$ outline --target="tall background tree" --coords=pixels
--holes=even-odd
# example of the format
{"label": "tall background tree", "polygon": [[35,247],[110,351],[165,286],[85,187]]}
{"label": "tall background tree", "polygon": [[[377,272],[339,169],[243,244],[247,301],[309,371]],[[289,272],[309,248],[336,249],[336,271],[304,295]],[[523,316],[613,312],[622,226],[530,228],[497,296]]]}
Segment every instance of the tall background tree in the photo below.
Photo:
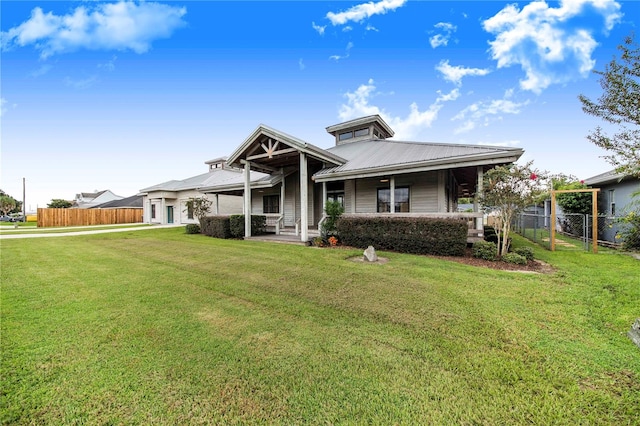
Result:
{"label": "tall background tree", "polygon": [[18,200],[6,193],[0,189],[0,211],[5,215],[11,213],[20,213],[22,206],[22,202]]}
{"label": "tall background tree", "polygon": [[46,204],[48,208],[70,208],[73,204],[72,202],[67,200],[61,199],[52,199],[50,203]]}
{"label": "tall background tree", "polygon": [[0,210],[4,216],[5,215],[6,215],[14,209],[15,209],[16,205],[15,201],[12,197],[5,195],[0,195]]}
{"label": "tall background tree", "polygon": [[620,58],[613,58],[611,62],[605,66],[604,71],[593,71],[601,77],[599,81],[604,93],[595,102],[583,95],[579,96],[583,111],[588,114],[598,117],[610,124],[618,127],[617,132],[609,135],[599,126],[587,136],[588,140],[612,154],[605,157],[620,172],[640,177],[640,45],[634,41],[635,34],[631,33],[618,48],[620,52]]}

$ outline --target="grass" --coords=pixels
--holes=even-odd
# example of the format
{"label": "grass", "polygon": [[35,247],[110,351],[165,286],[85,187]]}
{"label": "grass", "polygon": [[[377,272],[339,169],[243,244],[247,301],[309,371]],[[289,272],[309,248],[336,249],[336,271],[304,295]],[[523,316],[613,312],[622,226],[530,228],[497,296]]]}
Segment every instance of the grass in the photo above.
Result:
{"label": "grass", "polygon": [[10,229],[2,229],[10,227],[0,227],[0,234],[8,235],[17,233],[24,234],[35,234],[58,233],[70,233],[84,231],[103,230],[123,228],[146,227],[151,225],[144,223],[118,224],[116,225],[99,225],[83,226],[42,228],[38,228],[34,222],[22,223],[16,231],[12,223]]}
{"label": "grass", "polygon": [[[152,423],[157,424],[215,423],[234,424],[365,423],[379,424],[637,424],[640,413],[640,350],[624,335],[640,312],[639,261],[614,253],[548,252],[536,247],[536,255],[556,267],[555,274],[535,275],[489,270],[426,257],[384,253],[390,262],[378,266],[348,261],[361,250],[323,249],[254,242],[218,240],[184,233],[182,227],[86,236],[1,241],[2,307],[2,384],[0,418],[4,424]],[[529,244],[516,236],[514,245]]]}

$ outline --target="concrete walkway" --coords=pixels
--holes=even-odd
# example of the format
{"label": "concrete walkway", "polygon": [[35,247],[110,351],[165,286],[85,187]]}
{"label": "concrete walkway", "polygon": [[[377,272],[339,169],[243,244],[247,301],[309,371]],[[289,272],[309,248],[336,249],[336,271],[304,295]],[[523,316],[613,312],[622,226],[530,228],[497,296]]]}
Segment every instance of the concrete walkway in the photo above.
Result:
{"label": "concrete walkway", "polygon": [[[81,235],[100,234],[104,233],[123,232],[140,231],[164,228],[183,227],[186,225],[178,224],[170,224],[168,225],[152,225],[146,226],[126,227],[110,229],[90,230],[90,229],[79,231],[81,230],[75,231],[71,230],[67,232],[53,232],[31,233],[25,233],[29,231],[38,231],[38,228],[21,228],[25,231],[9,229],[3,231],[0,235],[0,240],[9,239],[37,238],[60,237],[64,237]],[[40,228],[43,229],[61,229],[59,228]],[[101,228],[106,225],[100,225]]]}

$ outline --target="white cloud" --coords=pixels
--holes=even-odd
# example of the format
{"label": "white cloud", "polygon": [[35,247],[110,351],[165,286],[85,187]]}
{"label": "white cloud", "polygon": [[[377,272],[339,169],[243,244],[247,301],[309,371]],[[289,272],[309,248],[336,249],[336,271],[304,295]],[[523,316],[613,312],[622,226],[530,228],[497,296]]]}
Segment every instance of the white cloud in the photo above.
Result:
{"label": "white cloud", "polygon": [[608,31],[621,19],[620,4],[613,0],[565,0],[560,2],[559,7],[553,8],[543,1],[535,1],[524,6],[521,10],[514,4],[508,5],[494,16],[483,22],[483,26],[486,31],[496,35],[495,40],[490,42],[490,51],[493,59],[497,60],[498,68],[520,65],[527,77],[519,82],[522,89],[538,93],[552,84],[565,83],[588,75],[595,63],[591,55],[597,44],[591,32],[600,28],[587,29],[584,25],[572,27],[569,22],[573,19],[580,19],[582,23],[587,14],[602,17],[604,29]]}
{"label": "white cloud", "polygon": [[463,121],[463,124],[454,130],[455,134],[464,133],[474,129],[479,125],[484,126],[488,126],[491,121],[502,120],[503,115],[508,114],[519,114],[522,107],[530,103],[527,101],[520,103],[515,102],[508,99],[499,99],[486,102],[477,102],[465,108],[452,118],[453,121]]}
{"label": "white cloud", "polygon": [[405,117],[392,116],[383,109],[370,103],[372,97],[376,95],[374,82],[371,78],[366,84],[362,84],[353,92],[348,92],[343,95],[348,101],[341,105],[339,112],[339,118],[344,121],[368,115],[378,114],[395,130],[395,139],[410,139],[415,137],[423,130],[430,127],[437,118],[439,111],[445,102],[452,101],[459,97],[459,90],[455,89],[445,95],[439,92],[437,100],[425,110],[421,112],[416,102],[411,103],[409,114]]}
{"label": "white cloud", "polygon": [[44,64],[37,69],[33,71],[28,75],[31,77],[36,78],[46,74],[53,68],[52,66],[48,64]]}
{"label": "white cloud", "polygon": [[365,29],[367,31],[372,31],[379,32],[379,30],[375,27],[369,24],[368,24]]}
{"label": "white cloud", "polygon": [[80,6],[68,15],[56,15],[51,12],[46,13],[39,7],[33,8],[30,19],[0,34],[2,50],[32,45],[40,52],[43,59],[55,54],[75,51],[80,49],[97,50],[132,50],[137,53],[143,53],[149,50],[153,40],[169,37],[175,29],[184,25],[183,17],[186,13],[186,8],[151,2],[128,2],[122,1],[115,3],[94,3],[89,6]]}
{"label": "white cloud", "polygon": [[405,4],[407,0],[382,0],[376,3],[370,2],[357,5],[343,12],[333,13],[335,12],[328,12],[325,18],[329,19],[334,26],[344,24],[351,21],[356,22],[360,22],[374,15],[385,14],[389,11],[393,11]]}
{"label": "white cloud", "polygon": [[429,38],[430,44],[434,49],[441,46],[447,46],[453,32],[457,30],[456,26],[450,23],[445,22],[441,22],[434,25],[437,30],[443,32],[435,35]]}
{"label": "white cloud", "polygon": [[345,50],[346,53],[343,55],[333,55],[328,58],[331,60],[339,61],[339,60],[348,58],[350,55],[350,51],[353,47],[354,46],[352,42],[349,42],[346,47]]}
{"label": "white cloud", "polygon": [[100,69],[104,69],[108,71],[113,71],[115,68],[115,63],[118,57],[114,55],[110,60],[104,63],[96,65]]}
{"label": "white cloud", "polygon": [[344,32],[348,32],[353,30],[354,29],[350,26],[347,26],[343,27],[342,31]]}
{"label": "white cloud", "polygon": [[312,22],[312,28],[317,31],[320,35],[324,35],[324,34],[326,27],[327,26],[322,26],[318,25],[314,22]]}
{"label": "white cloud", "polygon": [[99,81],[99,77],[97,75],[93,75],[83,79],[73,79],[70,77],[66,77],[63,82],[68,86],[79,90],[83,90],[93,86]]}
{"label": "white cloud", "polygon": [[[1,99],[0,97],[0,117],[5,116],[9,109],[8,102],[3,96]],[[15,109],[17,106],[17,104],[12,104],[10,109]]]}
{"label": "white cloud", "polygon": [[489,74],[490,70],[486,69],[474,68],[467,68],[460,66],[450,66],[448,60],[442,60],[435,68],[443,75],[444,79],[453,83],[458,86],[461,86],[462,78],[469,76],[483,76]]}

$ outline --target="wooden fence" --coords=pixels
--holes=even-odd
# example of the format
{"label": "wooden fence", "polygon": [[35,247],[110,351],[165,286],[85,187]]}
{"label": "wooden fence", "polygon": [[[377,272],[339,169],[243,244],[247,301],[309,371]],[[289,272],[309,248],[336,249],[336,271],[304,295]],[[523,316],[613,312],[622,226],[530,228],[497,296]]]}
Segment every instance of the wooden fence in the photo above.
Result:
{"label": "wooden fence", "polygon": [[37,219],[37,227],[44,227],[84,226],[91,225],[121,224],[134,223],[142,223],[143,219],[143,208],[138,208],[88,209],[38,208]]}

